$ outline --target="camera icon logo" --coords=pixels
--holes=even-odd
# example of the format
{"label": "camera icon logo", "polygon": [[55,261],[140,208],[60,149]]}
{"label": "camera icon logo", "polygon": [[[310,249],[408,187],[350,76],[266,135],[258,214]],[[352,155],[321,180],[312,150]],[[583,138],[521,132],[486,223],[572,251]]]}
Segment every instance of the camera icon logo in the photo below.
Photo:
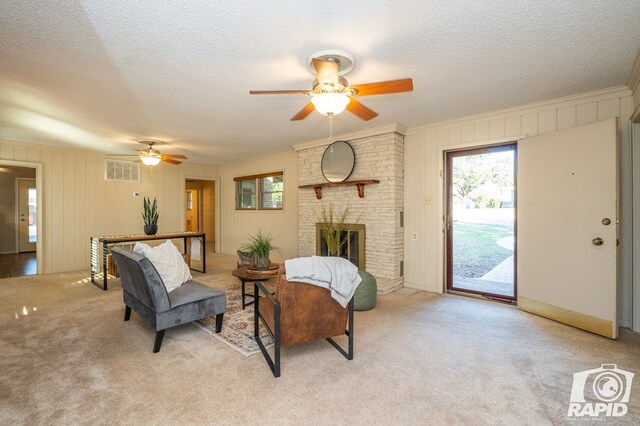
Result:
{"label": "camera icon logo", "polygon": [[617,368],[617,364],[604,364],[599,368],[574,373],[568,415],[578,417],[585,416],[596,417],[601,415],[619,417],[627,414],[627,405],[629,401],[634,373]]}

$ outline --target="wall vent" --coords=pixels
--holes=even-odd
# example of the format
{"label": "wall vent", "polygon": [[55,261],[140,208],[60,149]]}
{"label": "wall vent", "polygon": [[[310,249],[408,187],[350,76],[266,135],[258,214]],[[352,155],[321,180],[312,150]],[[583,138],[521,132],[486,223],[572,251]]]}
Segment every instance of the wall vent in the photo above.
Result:
{"label": "wall vent", "polygon": [[108,181],[131,182],[139,182],[139,164],[131,161],[127,161],[110,159],[105,159],[105,180]]}

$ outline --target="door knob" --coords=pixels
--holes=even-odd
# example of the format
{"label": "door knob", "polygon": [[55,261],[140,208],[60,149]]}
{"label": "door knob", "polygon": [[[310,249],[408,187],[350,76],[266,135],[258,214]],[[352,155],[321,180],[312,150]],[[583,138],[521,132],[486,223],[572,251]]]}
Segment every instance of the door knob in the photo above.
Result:
{"label": "door knob", "polygon": [[603,245],[604,241],[599,237],[597,237],[593,239],[592,242],[593,245],[599,246]]}

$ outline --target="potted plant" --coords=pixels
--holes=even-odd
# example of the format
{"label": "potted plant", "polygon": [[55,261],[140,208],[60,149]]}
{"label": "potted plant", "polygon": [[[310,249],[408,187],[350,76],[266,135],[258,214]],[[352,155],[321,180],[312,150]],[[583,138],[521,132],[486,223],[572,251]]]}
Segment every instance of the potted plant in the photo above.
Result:
{"label": "potted plant", "polygon": [[158,228],[157,224],[159,216],[157,209],[157,200],[154,196],[153,202],[150,201],[149,197],[144,197],[144,209],[142,214],[144,222],[144,231],[146,235],[156,235]]}
{"label": "potted plant", "polygon": [[[340,256],[341,249],[347,243],[348,233],[343,230],[348,213],[348,205],[341,214],[336,214],[331,203],[327,209],[323,204],[320,215],[314,212],[321,228],[321,234],[326,243],[328,256]],[[357,224],[359,217],[353,222]]]}
{"label": "potted plant", "polygon": [[274,250],[276,251],[280,250],[272,244],[274,239],[271,234],[264,234],[261,230],[255,234],[247,237],[248,241],[245,245],[242,246],[240,250],[253,256],[255,269],[260,270],[265,270],[269,268],[270,261],[269,256],[270,252]]}

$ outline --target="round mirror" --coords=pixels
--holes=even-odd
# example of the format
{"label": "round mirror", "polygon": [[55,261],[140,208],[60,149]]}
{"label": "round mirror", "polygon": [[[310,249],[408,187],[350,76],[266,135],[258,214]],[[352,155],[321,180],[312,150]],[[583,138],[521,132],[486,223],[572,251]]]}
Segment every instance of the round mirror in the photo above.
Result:
{"label": "round mirror", "polygon": [[351,174],[355,165],[355,154],[353,149],[350,144],[344,141],[336,141],[327,147],[323,155],[321,165],[321,169],[324,176],[329,182],[344,182]]}

